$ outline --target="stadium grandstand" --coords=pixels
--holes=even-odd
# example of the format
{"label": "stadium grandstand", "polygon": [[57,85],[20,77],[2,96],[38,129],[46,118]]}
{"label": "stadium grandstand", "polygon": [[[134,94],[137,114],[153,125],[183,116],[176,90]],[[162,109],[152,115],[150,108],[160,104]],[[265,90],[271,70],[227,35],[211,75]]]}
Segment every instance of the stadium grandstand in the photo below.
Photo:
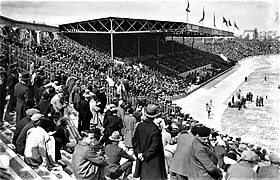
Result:
{"label": "stadium grandstand", "polygon": [[[170,134],[170,139],[177,137],[182,130],[189,130],[193,127],[205,127],[202,123],[191,114],[182,111],[173,101],[180,98],[186,97],[208,83],[222,76],[235,68],[239,61],[252,56],[259,56],[276,55],[280,53],[280,41],[247,41],[236,39],[232,32],[195,25],[190,23],[111,17],[59,25],[58,27],[14,20],[0,15],[1,32],[0,43],[1,49],[0,66],[4,69],[2,73],[11,74],[20,79],[29,72],[31,81],[30,90],[34,107],[44,114],[37,105],[42,101],[43,92],[39,95],[39,88],[47,89],[47,100],[52,104],[54,96],[62,93],[61,106],[58,111],[46,113],[47,117],[56,123],[54,128],[60,127],[64,116],[67,121],[65,129],[69,134],[64,146],[58,150],[62,158],[55,161],[55,166],[51,167],[44,163],[38,167],[34,168],[24,155],[20,155],[17,149],[17,143],[13,142],[14,135],[18,127],[16,107],[10,108],[14,94],[4,94],[5,88],[0,91],[5,101],[3,105],[6,109],[1,122],[0,137],[0,156],[9,157],[9,166],[6,171],[1,172],[1,178],[14,179],[75,179],[72,161],[75,147],[81,139],[81,131],[96,129],[107,130],[104,126],[107,114],[106,113],[116,107],[118,111],[117,116],[124,121],[125,115],[133,109],[135,118],[139,123],[148,103],[156,105],[159,111],[156,119],[159,127]],[[241,142],[241,138],[218,132],[215,128],[211,128],[213,146],[218,141],[225,151],[224,155],[228,160],[225,164],[236,160],[241,153],[233,153],[241,149],[251,149],[256,152],[260,161],[265,161],[268,155],[265,148],[255,146],[249,142]],[[96,109],[90,111],[91,115],[90,122],[87,127],[82,127],[81,120],[85,112],[81,107],[81,102],[90,96],[91,101]],[[128,148],[125,140],[119,144],[127,153],[133,156],[132,147]],[[225,175],[229,166],[220,166]],[[122,129],[119,131],[124,135],[126,130]],[[136,167],[134,161],[133,172]],[[106,179],[112,179],[106,175]]]}

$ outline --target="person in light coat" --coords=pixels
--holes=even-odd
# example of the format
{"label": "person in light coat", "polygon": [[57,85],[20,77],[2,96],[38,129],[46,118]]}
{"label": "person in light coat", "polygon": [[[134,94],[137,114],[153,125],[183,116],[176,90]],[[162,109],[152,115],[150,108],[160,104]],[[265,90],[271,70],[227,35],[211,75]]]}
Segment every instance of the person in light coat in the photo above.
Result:
{"label": "person in light coat", "polygon": [[132,148],[132,139],[135,127],[136,122],[136,118],[131,114],[133,114],[133,110],[134,109],[130,108],[128,110],[128,115],[125,115],[124,120],[124,143],[127,148]]}
{"label": "person in light coat", "polygon": [[197,130],[197,136],[193,139],[192,144],[190,148],[190,153],[188,161],[190,162],[188,177],[189,180],[221,180],[223,177],[222,171],[217,167],[218,161],[218,159],[215,153],[215,151],[212,145],[210,144],[209,139],[211,131],[211,129],[203,126],[204,127],[199,127]]}
{"label": "person in light coat", "polygon": [[57,165],[54,160],[55,160],[55,142],[54,138],[49,135],[48,132],[53,131],[55,127],[55,123],[51,120],[47,118],[42,118],[41,117],[39,126],[29,129],[27,132],[26,144],[24,152],[25,160],[26,164],[32,167],[38,167],[44,162],[46,162],[47,167],[50,168],[57,166]]}
{"label": "person in light coat", "polygon": [[97,98],[95,94],[92,99],[90,101],[90,110],[92,114],[91,125],[92,123],[94,127],[95,126],[101,125],[100,122],[101,122],[99,118],[99,115],[100,107],[97,106],[101,103],[97,101]]}

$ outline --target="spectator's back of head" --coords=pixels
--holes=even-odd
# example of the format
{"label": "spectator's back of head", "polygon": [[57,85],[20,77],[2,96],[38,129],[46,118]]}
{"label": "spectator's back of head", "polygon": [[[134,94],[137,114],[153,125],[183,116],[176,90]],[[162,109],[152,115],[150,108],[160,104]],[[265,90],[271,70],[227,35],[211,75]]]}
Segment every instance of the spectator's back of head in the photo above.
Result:
{"label": "spectator's back of head", "polygon": [[39,126],[45,130],[47,132],[54,131],[56,126],[54,122],[48,118],[44,117],[43,117],[39,119],[41,120],[40,121]]}

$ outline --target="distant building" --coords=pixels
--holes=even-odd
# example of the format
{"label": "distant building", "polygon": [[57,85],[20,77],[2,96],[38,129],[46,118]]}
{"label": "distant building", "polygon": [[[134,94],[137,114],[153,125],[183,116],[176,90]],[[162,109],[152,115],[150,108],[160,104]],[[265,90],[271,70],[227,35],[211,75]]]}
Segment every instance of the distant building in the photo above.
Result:
{"label": "distant building", "polygon": [[254,30],[244,30],[242,38],[245,39],[250,39],[250,40],[254,39],[255,35],[254,37]]}
{"label": "distant building", "polygon": [[260,31],[259,33],[259,37],[257,38],[262,39],[266,39],[267,38],[266,35],[266,31]]}

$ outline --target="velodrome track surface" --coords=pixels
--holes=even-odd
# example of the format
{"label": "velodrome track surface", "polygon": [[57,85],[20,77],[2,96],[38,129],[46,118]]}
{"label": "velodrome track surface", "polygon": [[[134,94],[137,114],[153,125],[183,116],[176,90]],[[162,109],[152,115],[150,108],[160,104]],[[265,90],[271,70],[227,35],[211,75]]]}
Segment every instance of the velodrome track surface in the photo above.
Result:
{"label": "velodrome track surface", "polygon": [[[247,129],[249,131],[264,132],[261,125],[254,127],[251,126],[255,123],[249,124],[244,124],[236,123],[230,119],[234,119],[234,113],[245,114],[239,121],[245,121],[248,119],[253,119],[257,120],[263,117],[251,109],[250,110],[250,105],[253,109],[254,102],[250,104],[246,109],[239,111],[235,109],[231,111],[233,118],[231,115],[227,114],[229,109],[227,105],[230,100],[232,95],[238,90],[244,88],[245,90],[246,83],[244,83],[245,76],[247,76],[250,82],[250,75],[255,76],[258,72],[262,80],[264,77],[264,73],[260,73],[263,68],[267,73],[274,71],[274,73],[278,74],[276,81],[266,83],[271,83],[270,85],[276,88],[272,90],[277,93],[273,98],[269,98],[273,101],[271,104],[272,108],[279,110],[274,111],[274,119],[268,119],[272,117],[265,116],[269,122],[271,120],[277,121],[272,123],[274,123],[275,127],[271,132],[266,132],[268,138],[272,132],[278,139],[274,139],[274,143],[279,145],[280,141],[280,115],[279,103],[280,95],[279,97],[280,89],[277,88],[280,83],[279,79],[280,67],[280,56],[260,57],[253,57],[241,60],[232,70],[205,85],[186,97],[173,101],[182,108],[182,112],[189,113],[195,119],[206,125],[216,129],[221,132],[227,133],[231,135],[237,135],[242,137],[242,133],[236,132],[241,128]],[[259,95],[265,95],[267,92],[266,86],[262,86],[254,85],[249,90],[254,94],[253,99],[255,102],[256,94],[254,92],[258,91]],[[212,113],[209,119],[206,110],[206,103],[212,98],[213,104]],[[251,138],[252,143],[261,142],[256,139],[261,137],[256,136]],[[253,111],[249,118],[247,117],[245,112],[249,110]],[[248,88],[242,94],[246,96]],[[231,132],[226,128],[231,125]],[[223,124],[224,122],[228,122],[227,126]],[[237,128],[233,131],[235,124]],[[266,111],[264,107],[261,111]],[[271,148],[278,151],[279,149]],[[276,116],[278,120],[274,120]],[[264,142],[266,137],[263,137]],[[272,112],[266,112],[267,114]],[[254,136],[255,134],[250,133]],[[264,143],[258,143],[261,144],[266,144]]]}

